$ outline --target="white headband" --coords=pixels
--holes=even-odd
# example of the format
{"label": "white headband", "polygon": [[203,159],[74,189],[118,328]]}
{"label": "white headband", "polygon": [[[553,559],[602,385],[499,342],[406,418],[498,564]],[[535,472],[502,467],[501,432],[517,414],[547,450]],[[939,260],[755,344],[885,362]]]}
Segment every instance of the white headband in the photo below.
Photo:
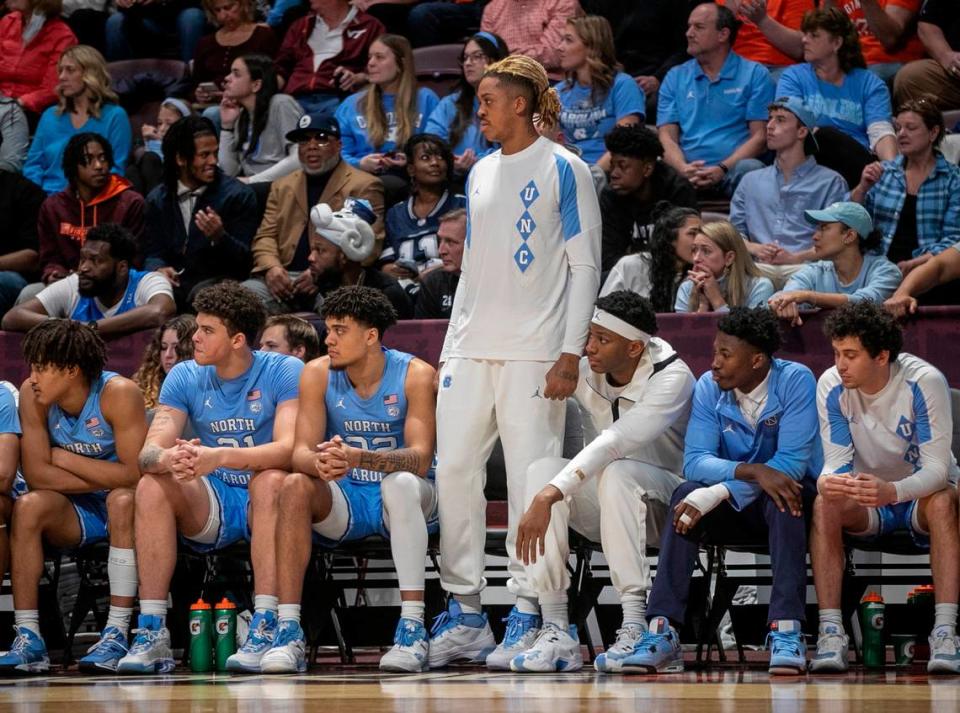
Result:
{"label": "white headband", "polygon": [[607,329],[631,341],[637,340],[641,341],[646,345],[651,338],[650,335],[610,313],[596,307],[591,322]]}

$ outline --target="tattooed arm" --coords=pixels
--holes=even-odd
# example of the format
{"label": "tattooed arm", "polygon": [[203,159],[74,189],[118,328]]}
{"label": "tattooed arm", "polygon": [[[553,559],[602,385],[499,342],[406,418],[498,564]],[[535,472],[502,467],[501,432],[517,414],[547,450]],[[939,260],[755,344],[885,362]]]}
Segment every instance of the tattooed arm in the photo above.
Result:
{"label": "tattooed arm", "polygon": [[180,448],[177,444],[177,440],[182,433],[188,415],[182,411],[166,405],[160,405],[157,409],[147,434],[143,447],[140,452],[138,462],[141,472],[158,474],[170,473],[174,455]]}

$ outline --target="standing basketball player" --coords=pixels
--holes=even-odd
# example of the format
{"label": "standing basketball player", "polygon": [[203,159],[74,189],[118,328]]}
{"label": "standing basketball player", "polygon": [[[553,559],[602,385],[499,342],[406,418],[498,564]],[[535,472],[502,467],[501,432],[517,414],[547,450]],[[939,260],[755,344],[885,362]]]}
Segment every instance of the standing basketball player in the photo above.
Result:
{"label": "standing basketball player", "polygon": [[[452,595],[448,610],[438,619],[430,645],[430,667],[439,667],[456,660],[486,661],[489,668],[508,670],[512,657],[532,646],[544,619],[559,622],[566,618],[565,603],[539,600],[515,554],[516,527],[526,505],[524,479],[529,465],[540,458],[561,456],[566,398],[572,394],[578,382],[579,365],[598,288],[601,218],[589,169],[578,157],[536,133],[535,116],[546,126],[556,123],[560,103],[541,64],[524,56],[511,56],[488,67],[478,88],[480,129],[488,141],[501,143],[501,149],[475,164],[467,184],[468,224],[462,271],[442,354],[438,404],[438,491],[441,522],[441,581]],[[486,463],[498,434],[503,445],[508,483],[508,522],[509,590],[519,598],[509,617],[505,640],[495,649],[491,629],[480,609],[485,555],[486,505],[483,493]]]}

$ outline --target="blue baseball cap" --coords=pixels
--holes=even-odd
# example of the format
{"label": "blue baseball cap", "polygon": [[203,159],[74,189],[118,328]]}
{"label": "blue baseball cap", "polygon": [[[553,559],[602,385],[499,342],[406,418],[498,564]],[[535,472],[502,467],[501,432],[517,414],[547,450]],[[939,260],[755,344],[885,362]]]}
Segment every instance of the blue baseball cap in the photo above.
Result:
{"label": "blue baseball cap", "polygon": [[813,131],[816,126],[817,115],[798,97],[786,96],[775,99],[769,106],[768,111],[777,108],[786,110],[794,114],[802,125],[810,130],[805,144],[805,151],[808,155],[819,151],[819,146],[814,135]]}
{"label": "blue baseball cap", "polygon": [[821,210],[806,210],[804,214],[808,222],[814,224],[834,222],[839,222],[856,231],[862,238],[866,238],[873,230],[873,222],[869,213],[862,205],[852,202],[836,202]]}
{"label": "blue baseball cap", "polygon": [[341,135],[339,124],[335,118],[325,113],[315,113],[311,114],[305,114],[299,118],[298,127],[288,132],[285,137],[288,141],[295,142],[301,141],[308,135],[312,133],[322,133],[335,138],[339,139]]}

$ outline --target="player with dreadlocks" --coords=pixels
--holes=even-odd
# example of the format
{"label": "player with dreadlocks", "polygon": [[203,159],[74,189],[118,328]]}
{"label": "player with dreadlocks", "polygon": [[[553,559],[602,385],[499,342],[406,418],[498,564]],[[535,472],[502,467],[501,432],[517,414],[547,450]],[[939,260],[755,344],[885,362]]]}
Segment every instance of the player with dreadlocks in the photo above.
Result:
{"label": "player with dreadlocks", "polygon": [[[530,58],[514,55],[488,66],[478,88],[480,128],[486,139],[502,147],[476,163],[467,182],[468,225],[461,277],[442,354],[437,413],[438,433],[437,479],[441,528],[441,582],[452,596],[448,607],[435,624],[428,657],[432,668],[458,660],[486,661],[488,668],[509,670],[511,659],[532,649],[546,662],[561,667],[562,653],[577,648],[575,629],[568,631],[566,603],[538,597],[514,551],[518,521],[538,488],[528,490],[525,476],[529,465],[540,458],[561,456],[566,400],[578,383],[578,362],[584,346],[598,288],[601,222],[596,195],[587,165],[571,153],[537,133],[537,122],[546,127],[555,126],[561,106],[542,66]],[[497,648],[486,615],[481,613],[486,515],[483,493],[486,463],[499,433],[505,455],[509,502],[507,550],[510,557],[508,589],[519,598],[509,616],[506,636]]]}

